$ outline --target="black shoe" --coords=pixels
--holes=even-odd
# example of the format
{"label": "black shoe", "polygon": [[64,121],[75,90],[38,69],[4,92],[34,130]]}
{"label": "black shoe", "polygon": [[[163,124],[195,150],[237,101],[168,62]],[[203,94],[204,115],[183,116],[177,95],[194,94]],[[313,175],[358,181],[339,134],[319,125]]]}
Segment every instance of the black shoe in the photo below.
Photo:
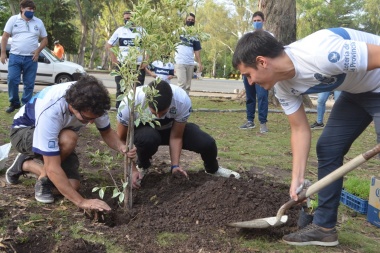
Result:
{"label": "black shoe", "polygon": [[19,177],[24,173],[22,169],[22,165],[25,160],[27,157],[26,155],[19,153],[15,159],[12,165],[7,169],[6,174],[6,181],[10,184],[17,184],[19,181]]}
{"label": "black shoe", "polygon": [[15,111],[15,110],[20,108],[21,107],[20,104],[16,105],[12,104],[7,108],[6,112],[9,113],[11,113]]}
{"label": "black shoe", "polygon": [[311,125],[310,126],[311,129],[323,129],[325,125],[322,123],[314,122],[316,123],[314,123]]}
{"label": "black shoe", "polygon": [[335,246],[339,244],[338,239],[338,235],[336,229],[334,228],[330,230],[326,230],[314,224],[310,224],[304,228],[294,233],[292,233],[283,237],[283,241],[290,245],[301,246],[309,245],[330,246]]}
{"label": "black shoe", "polygon": [[54,198],[51,190],[53,185],[49,179],[47,178],[49,177],[44,177],[36,181],[35,188],[35,199],[40,202],[45,203],[52,203],[54,202]]}

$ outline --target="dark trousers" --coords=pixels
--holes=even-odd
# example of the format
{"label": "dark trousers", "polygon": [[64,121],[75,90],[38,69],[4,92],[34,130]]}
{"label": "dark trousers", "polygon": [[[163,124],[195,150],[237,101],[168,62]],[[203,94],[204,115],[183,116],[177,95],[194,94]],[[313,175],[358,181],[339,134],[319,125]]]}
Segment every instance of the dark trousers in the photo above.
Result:
{"label": "dark trousers", "polygon": [[[215,173],[219,167],[217,159],[217,148],[215,140],[208,134],[204,132],[195,124],[191,123],[187,123],[183,135],[183,149],[199,153],[204,163],[205,170],[209,173]],[[137,149],[137,154],[138,158],[137,165],[142,168],[147,169],[151,164],[149,159],[157,152],[159,146],[164,145],[169,145],[170,134],[171,128],[163,130],[157,130],[147,125],[141,125],[135,129],[134,139],[134,143]]]}
{"label": "dark trousers", "polygon": [[244,75],[243,77],[243,81],[246,92],[246,106],[247,120],[253,122],[254,120],[256,108],[256,97],[257,95],[258,107],[258,118],[261,124],[262,124],[267,122],[268,108],[268,91],[256,84],[250,86],[247,80],[247,79]]}
{"label": "dark trousers", "polygon": [[[138,78],[138,82],[136,83],[136,87],[144,85],[146,72],[145,73],[145,69],[138,69],[140,68],[140,64],[139,66],[138,64],[137,69],[139,71]],[[116,88],[117,88],[116,93],[116,99],[122,94],[120,82],[122,79],[122,77],[120,76],[115,76]],[[121,101],[116,101],[116,110],[119,106]],[[115,68],[118,72],[119,68],[118,66],[117,66]]]}
{"label": "dark trousers", "polygon": [[[342,92],[332,109],[330,116],[320,137],[317,144],[318,168],[318,178],[320,179],[331,173],[342,165],[344,156],[349,150],[352,144],[368,126],[373,121],[374,121],[378,144],[380,141],[380,93],[369,93],[354,94]],[[320,191],[318,195],[318,207],[315,213],[313,221],[317,225],[328,228],[336,226],[338,209],[343,182],[343,178],[334,182]]]}

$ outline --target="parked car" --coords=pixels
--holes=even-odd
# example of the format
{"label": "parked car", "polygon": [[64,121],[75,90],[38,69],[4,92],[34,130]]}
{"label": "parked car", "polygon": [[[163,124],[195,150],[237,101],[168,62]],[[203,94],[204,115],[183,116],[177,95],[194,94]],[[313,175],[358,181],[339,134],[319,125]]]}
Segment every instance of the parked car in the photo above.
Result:
{"label": "parked car", "polygon": [[[45,48],[40,52],[38,60],[38,66],[36,78],[36,83],[43,83],[50,84],[66,82],[74,81],[78,80],[81,76],[87,74],[82,66],[72,62],[58,59],[55,55],[51,53],[49,49]],[[7,80],[8,72],[8,61],[4,64],[0,63],[0,80]],[[11,46],[12,38],[9,38],[6,48],[7,59],[9,57],[9,53]],[[1,42],[1,35],[0,37],[0,44]]]}

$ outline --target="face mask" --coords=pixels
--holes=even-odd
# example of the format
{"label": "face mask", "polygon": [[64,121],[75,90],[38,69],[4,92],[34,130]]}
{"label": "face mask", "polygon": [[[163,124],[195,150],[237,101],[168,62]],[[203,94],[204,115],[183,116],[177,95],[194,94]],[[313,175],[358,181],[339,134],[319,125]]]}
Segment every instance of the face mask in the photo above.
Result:
{"label": "face mask", "polygon": [[263,27],[263,22],[253,22],[253,24],[252,25],[255,30],[260,29],[264,28]]}
{"label": "face mask", "polygon": [[193,21],[186,21],[186,25],[189,26],[194,26],[195,22]]}
{"label": "face mask", "polygon": [[31,19],[33,18],[34,14],[34,12],[30,11],[24,11],[24,14],[26,18]]}
{"label": "face mask", "polygon": [[126,24],[131,20],[128,19],[124,19],[124,24]]}

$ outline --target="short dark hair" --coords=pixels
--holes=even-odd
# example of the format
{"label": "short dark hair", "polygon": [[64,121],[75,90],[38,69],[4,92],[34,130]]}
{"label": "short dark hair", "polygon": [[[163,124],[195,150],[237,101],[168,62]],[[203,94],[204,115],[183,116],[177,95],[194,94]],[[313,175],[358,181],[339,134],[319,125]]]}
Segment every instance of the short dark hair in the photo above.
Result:
{"label": "short dark hair", "polygon": [[124,11],[123,15],[127,14],[131,14],[131,11],[129,10],[125,11]]}
{"label": "short dark hair", "polygon": [[31,0],[22,0],[20,3],[20,11],[21,13],[21,9],[24,8],[30,7],[31,8],[35,10],[36,8],[36,7],[35,3]]}
{"label": "short dark hair", "polygon": [[255,32],[251,32],[246,34],[238,41],[235,51],[233,55],[232,63],[234,68],[236,68],[241,64],[257,69],[256,62],[256,58],[259,56],[274,58],[278,56],[283,52],[284,48],[282,44],[275,38],[269,33],[263,30],[256,30]]}
{"label": "short dark hair", "polygon": [[194,18],[195,20],[195,14],[190,12],[189,15],[190,16]]}
{"label": "short dark hair", "polygon": [[94,77],[95,76],[85,75],[72,85],[67,91],[65,96],[67,103],[71,105],[75,109],[79,111],[87,111],[99,116],[103,115],[106,111],[110,109],[111,100],[108,91],[101,81]]}
{"label": "short dark hair", "polygon": [[265,20],[264,15],[264,13],[260,11],[255,11],[257,12],[253,13],[252,18],[257,17],[255,16],[259,16],[263,19],[261,20]]}
{"label": "short dark hair", "polygon": [[149,85],[150,87],[154,87],[157,91],[158,89],[159,96],[155,97],[154,98],[152,102],[151,100],[148,104],[149,107],[153,109],[157,108],[157,112],[160,112],[165,110],[169,108],[170,107],[173,96],[173,92],[171,88],[170,84],[165,81],[161,80],[160,82],[156,84],[156,81],[152,81]]}

